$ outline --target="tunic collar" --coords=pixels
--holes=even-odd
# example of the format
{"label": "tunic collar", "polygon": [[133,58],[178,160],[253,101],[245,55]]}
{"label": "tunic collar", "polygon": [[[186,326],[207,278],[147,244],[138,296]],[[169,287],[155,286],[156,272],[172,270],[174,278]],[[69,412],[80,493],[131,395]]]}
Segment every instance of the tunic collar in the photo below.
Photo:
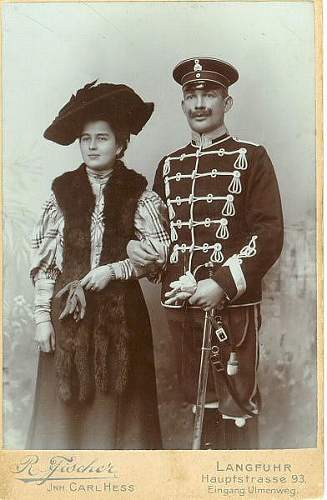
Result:
{"label": "tunic collar", "polygon": [[209,147],[213,144],[219,141],[219,142],[226,139],[230,136],[226,128],[222,126],[222,128],[217,130],[212,133],[206,134],[200,134],[194,131],[192,131],[192,139],[191,143],[192,145],[202,149],[205,148]]}

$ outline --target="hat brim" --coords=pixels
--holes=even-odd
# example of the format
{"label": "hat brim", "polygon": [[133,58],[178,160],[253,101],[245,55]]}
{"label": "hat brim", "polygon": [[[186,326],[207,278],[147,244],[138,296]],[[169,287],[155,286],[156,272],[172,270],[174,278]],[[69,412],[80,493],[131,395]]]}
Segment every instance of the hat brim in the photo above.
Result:
{"label": "hat brim", "polygon": [[80,103],[69,111],[59,114],[43,134],[45,138],[61,145],[69,145],[73,143],[79,135],[83,124],[91,116],[97,113],[100,113],[108,117],[108,121],[114,125],[118,123],[126,128],[130,134],[137,135],[145,125],[153,113],[154,105],[152,102],[144,102],[137,94],[127,87],[124,86],[107,94],[99,96],[89,101]]}

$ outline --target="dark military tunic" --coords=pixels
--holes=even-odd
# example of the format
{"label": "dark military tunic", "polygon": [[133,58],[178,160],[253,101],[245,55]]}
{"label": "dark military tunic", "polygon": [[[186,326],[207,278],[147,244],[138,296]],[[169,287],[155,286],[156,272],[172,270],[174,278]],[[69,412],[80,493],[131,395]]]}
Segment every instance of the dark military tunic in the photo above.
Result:
{"label": "dark military tunic", "polygon": [[155,177],[154,188],[166,203],[169,210],[171,238],[172,242],[167,270],[164,277],[162,294],[169,290],[169,284],[180,277],[187,270],[196,273],[196,280],[207,278],[206,269],[197,267],[209,261],[215,265],[214,279],[224,290],[233,305],[260,303],[262,297],[261,280],[280,254],[283,240],[283,221],[279,190],[273,166],[264,147],[225,135],[204,149],[192,143],[164,158],[160,163]]}
{"label": "dark military tunic", "polygon": [[[231,378],[246,408],[257,410],[253,399],[257,390],[256,373],[258,362],[258,331],[260,324],[260,302],[262,298],[262,278],[280,255],[283,241],[283,219],[278,185],[271,161],[264,147],[234,138],[227,134],[205,146],[193,141],[185,147],[174,152],[162,159],[157,170],[153,188],[162,198],[168,206],[170,222],[171,244],[168,263],[163,277],[162,304],[172,312],[168,318],[177,346],[181,376],[181,382],[184,386],[187,399],[194,402],[195,398],[201,347],[201,331],[198,320],[197,334],[190,327],[190,316],[183,305],[164,305],[165,294],[170,288],[170,283],[176,280],[187,271],[191,271],[197,280],[208,278],[208,272],[204,264],[211,261],[214,265],[213,279],[224,289],[228,303],[223,313],[223,322],[233,340],[233,349],[237,351],[240,367],[237,375]],[[244,416],[244,412],[231,400],[221,379],[217,389],[220,412],[232,416]],[[226,363],[232,348],[226,347],[224,357]],[[188,332],[182,329],[188,324]]]}

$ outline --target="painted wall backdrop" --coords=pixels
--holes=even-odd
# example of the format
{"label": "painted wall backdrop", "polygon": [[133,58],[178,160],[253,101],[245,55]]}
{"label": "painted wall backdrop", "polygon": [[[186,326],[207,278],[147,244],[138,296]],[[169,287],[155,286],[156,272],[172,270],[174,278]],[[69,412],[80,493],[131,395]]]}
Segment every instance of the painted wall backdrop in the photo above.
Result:
{"label": "painted wall backdrop", "polygon": [[[125,158],[127,165],[145,174],[151,185],[156,167],[162,156],[189,142],[189,131],[180,107],[181,93],[170,74],[178,60],[195,56],[212,56],[228,60],[239,69],[241,80],[230,89],[235,103],[226,120],[230,132],[238,137],[265,145],[275,166],[281,190],[285,219],[285,244],[282,257],[265,278],[264,319],[260,338],[261,352],[259,378],[263,401],[263,412],[260,421],[260,448],[283,448],[314,447],[316,442],[316,347],[315,148],[315,118],[313,5],[309,3],[110,3],[5,4],[3,8],[4,56],[3,72],[4,126],[3,196],[4,210],[4,439],[6,448],[23,448],[32,407],[37,360],[37,354],[33,342],[33,291],[29,276],[29,238],[42,204],[48,196],[52,179],[63,172],[78,167],[80,160],[78,144],[63,148],[43,139],[42,134],[62,106],[78,88],[95,79],[131,85],[144,99],[155,101],[155,113],[141,134],[132,140]],[[172,343],[159,302],[159,288],[143,281],[154,333],[157,377],[164,444],[166,448],[189,448],[191,438],[191,416],[178,399],[174,364],[171,358]]]}

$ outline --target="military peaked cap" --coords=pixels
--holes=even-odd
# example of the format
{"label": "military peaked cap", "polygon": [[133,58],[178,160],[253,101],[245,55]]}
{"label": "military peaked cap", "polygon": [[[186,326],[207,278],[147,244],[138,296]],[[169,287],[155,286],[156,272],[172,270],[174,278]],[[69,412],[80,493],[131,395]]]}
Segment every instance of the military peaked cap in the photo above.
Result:
{"label": "military peaked cap", "polygon": [[202,58],[198,57],[184,60],[177,64],[173,71],[173,76],[174,80],[185,88],[186,85],[193,84],[197,82],[199,83],[210,82],[227,88],[238,80],[239,75],[237,70],[230,64],[222,60],[214,58]]}

